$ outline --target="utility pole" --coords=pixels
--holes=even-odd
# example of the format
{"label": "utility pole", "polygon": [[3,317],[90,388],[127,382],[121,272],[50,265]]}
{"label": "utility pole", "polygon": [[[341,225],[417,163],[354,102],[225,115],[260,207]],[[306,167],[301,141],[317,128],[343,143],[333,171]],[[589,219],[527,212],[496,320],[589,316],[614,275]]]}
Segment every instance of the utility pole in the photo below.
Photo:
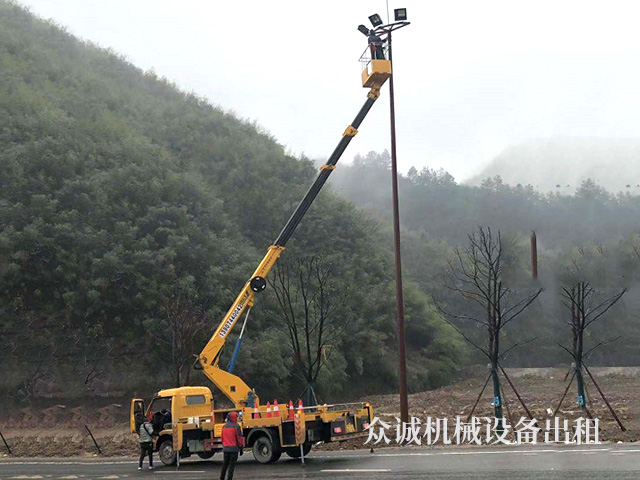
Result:
{"label": "utility pole", "polygon": [[[398,359],[400,406],[401,422],[409,423],[406,372],[406,353],[404,327],[404,308],[402,278],[400,236],[399,206],[397,162],[395,114],[394,79],[395,75],[392,62],[392,31],[409,25],[406,8],[398,8],[393,11],[395,22],[384,25],[380,15],[375,14],[368,17],[375,29],[369,30],[363,25],[358,26],[358,30],[366,36],[386,34],[386,39],[379,38],[370,44],[372,55],[371,61],[385,60],[384,55],[378,56],[378,49],[383,49],[383,43],[387,42],[387,53],[391,73],[389,77],[390,101],[391,158],[393,216],[396,281],[396,316],[398,347]],[[375,60],[373,54],[374,50],[376,54]]]}
{"label": "utility pole", "polygon": [[396,280],[396,298],[397,310],[396,315],[398,346],[399,377],[400,411],[401,421],[408,423],[408,402],[406,372],[406,354],[404,324],[404,309],[401,258],[401,246],[399,212],[399,203],[396,140],[394,84],[394,75],[392,57],[392,31],[390,28],[387,39],[389,60],[392,66],[392,72],[389,80],[390,102],[391,155],[392,185],[393,215]]}
{"label": "utility pole", "polygon": [[531,253],[532,275],[532,279],[537,279],[538,275],[538,271],[537,246],[537,239],[535,231],[532,231],[531,238]]}

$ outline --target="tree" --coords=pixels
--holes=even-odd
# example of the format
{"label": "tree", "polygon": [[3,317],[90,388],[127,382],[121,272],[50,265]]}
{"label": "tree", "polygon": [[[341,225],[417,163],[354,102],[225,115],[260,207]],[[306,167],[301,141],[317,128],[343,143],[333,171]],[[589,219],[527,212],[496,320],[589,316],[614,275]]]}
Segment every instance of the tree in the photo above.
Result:
{"label": "tree", "polygon": [[374,151],[370,151],[364,156],[359,154],[354,157],[353,164],[356,167],[360,168],[365,167],[377,169],[390,170],[391,166],[391,158],[389,153],[386,149],[382,153],[378,153]]}
{"label": "tree", "polygon": [[455,186],[456,184],[455,178],[448,172],[441,168],[437,170],[425,166],[418,172],[416,168],[412,166],[407,173],[407,178],[417,185],[434,186]]}
{"label": "tree", "polygon": [[337,346],[334,342],[339,342],[349,322],[349,310],[346,306],[347,292],[346,288],[338,283],[334,275],[334,268],[318,257],[306,257],[294,261],[284,262],[277,267],[269,282],[274,291],[287,335],[289,346],[294,356],[294,366],[297,371],[296,375],[306,382],[307,404],[317,404],[316,391],[316,381],[323,368],[329,362],[332,352]]}
{"label": "tree", "polygon": [[[500,232],[495,238],[490,228],[479,227],[477,231],[468,236],[469,244],[463,251],[456,249],[454,259],[449,262],[446,288],[461,296],[472,307],[463,313],[451,312],[439,303],[438,308],[445,318],[470,344],[481,352],[489,359],[491,372],[481,392],[478,401],[490,379],[493,379],[494,407],[495,418],[500,422],[501,428],[503,415],[502,409],[503,397],[499,376],[499,369],[510,384],[525,409],[529,413],[499,362],[507,353],[523,343],[517,342],[502,352],[500,347],[501,333],[504,327],[515,320],[536,300],[543,290],[539,288],[532,293],[522,294],[510,288],[503,283],[503,253]],[[455,325],[451,320],[469,321],[486,329],[486,345],[481,345]]]}
{"label": "tree", "polygon": [[624,432],[625,429],[602,392],[585,363],[585,359],[598,348],[615,340],[616,339],[602,340],[588,350],[584,349],[584,334],[588,327],[607,313],[623,296],[627,292],[626,288],[611,296],[604,297],[604,293],[595,289],[588,282],[580,281],[570,287],[562,287],[563,303],[572,314],[568,323],[572,333],[570,346],[560,345],[573,359],[573,373],[565,392],[556,409],[558,411],[574,379],[577,381],[578,397],[578,403],[582,411],[590,415],[587,404],[588,400],[585,389],[583,370],[587,372],[617,422]]}
{"label": "tree", "polygon": [[209,326],[205,306],[200,303],[197,292],[188,285],[178,286],[166,290],[164,296],[159,305],[159,313],[157,321],[148,325],[151,327],[150,334],[159,347],[154,349],[160,361],[168,366],[173,384],[177,387],[189,385],[193,355],[202,346],[201,335]]}

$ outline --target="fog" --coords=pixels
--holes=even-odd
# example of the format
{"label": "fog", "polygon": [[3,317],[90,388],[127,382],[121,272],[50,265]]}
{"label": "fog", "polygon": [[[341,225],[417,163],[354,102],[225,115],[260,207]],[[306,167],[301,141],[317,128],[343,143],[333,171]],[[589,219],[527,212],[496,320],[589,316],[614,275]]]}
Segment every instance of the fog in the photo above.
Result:
{"label": "fog", "polygon": [[544,193],[552,192],[564,195],[573,195],[583,182],[589,179],[594,179],[597,185],[613,193],[621,192],[636,195],[640,194],[640,139],[557,138],[550,140],[537,140],[509,148],[492,161],[477,175],[469,180],[469,184],[480,185],[484,179],[498,175],[507,183],[513,185],[531,185],[537,190]]}

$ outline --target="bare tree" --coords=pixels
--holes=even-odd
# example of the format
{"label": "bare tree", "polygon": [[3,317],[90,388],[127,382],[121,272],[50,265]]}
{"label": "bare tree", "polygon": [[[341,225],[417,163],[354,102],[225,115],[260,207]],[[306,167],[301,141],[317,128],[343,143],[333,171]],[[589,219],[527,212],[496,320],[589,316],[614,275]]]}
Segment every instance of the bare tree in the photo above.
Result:
{"label": "bare tree", "polygon": [[197,294],[185,291],[177,287],[166,292],[159,306],[159,318],[157,324],[151,331],[152,338],[166,348],[158,350],[161,360],[169,366],[173,383],[177,386],[188,385],[190,378],[193,352],[197,350],[199,335],[209,327],[204,306],[198,303]]}
{"label": "bare tree", "polygon": [[105,333],[102,325],[97,319],[85,317],[82,324],[71,329],[67,332],[61,349],[64,350],[64,359],[72,363],[71,372],[76,378],[82,378],[85,389],[90,390],[96,380],[107,372],[109,360],[115,349],[114,341]]}
{"label": "bare tree", "polygon": [[[496,419],[503,419],[503,395],[498,372],[503,374],[529,416],[531,415],[500,363],[511,350],[533,340],[516,342],[503,351],[500,344],[501,334],[504,327],[518,318],[537,298],[543,290],[539,289],[532,292],[523,294],[506,286],[503,282],[502,258],[503,254],[500,232],[495,237],[490,228],[479,227],[477,231],[468,236],[469,244],[464,250],[456,249],[454,259],[449,261],[445,287],[463,297],[470,306],[464,313],[451,312],[440,303],[436,302],[437,307],[449,324],[469,343],[485,355],[490,363],[490,373],[469,417],[471,416],[489,381],[493,379],[494,411]],[[486,330],[486,342],[483,346],[460,329],[452,320],[472,323]]]}
{"label": "bare tree", "polygon": [[47,379],[50,375],[51,367],[55,362],[60,349],[60,340],[57,334],[58,330],[56,317],[27,309],[23,303],[21,298],[17,298],[14,302],[14,328],[2,329],[7,343],[3,348],[3,355],[12,362],[23,367],[23,376],[15,392],[16,400],[32,402],[36,396],[38,383]]}
{"label": "bare tree", "polygon": [[624,432],[624,427],[613,410],[585,363],[585,362],[596,349],[613,341],[618,338],[601,341],[586,351],[584,345],[584,333],[591,324],[600,319],[619,301],[626,292],[626,288],[611,296],[605,296],[603,292],[597,291],[588,282],[580,281],[570,287],[562,287],[563,303],[571,313],[570,320],[566,323],[571,327],[571,346],[559,345],[573,358],[573,373],[565,392],[556,409],[558,411],[574,379],[577,381],[578,395],[578,403],[584,413],[590,414],[587,406],[588,400],[586,393],[583,373],[586,371],[619,425]]}
{"label": "bare tree", "polygon": [[334,268],[317,257],[307,257],[291,262],[283,262],[276,269],[269,282],[274,291],[282,317],[282,321],[286,330],[296,369],[295,375],[306,382],[307,404],[317,403],[315,387],[319,374],[330,359],[332,350],[330,347],[341,338],[348,323],[345,301],[347,296],[347,291],[336,284],[333,276]]}

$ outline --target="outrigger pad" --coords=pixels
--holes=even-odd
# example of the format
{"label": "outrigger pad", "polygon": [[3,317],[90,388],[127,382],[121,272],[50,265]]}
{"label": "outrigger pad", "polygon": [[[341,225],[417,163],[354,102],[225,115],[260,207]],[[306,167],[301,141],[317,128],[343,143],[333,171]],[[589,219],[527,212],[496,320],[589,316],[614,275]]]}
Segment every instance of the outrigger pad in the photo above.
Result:
{"label": "outrigger pad", "polygon": [[250,282],[250,288],[255,292],[262,292],[266,287],[266,281],[263,277],[257,276],[253,278],[252,278]]}

